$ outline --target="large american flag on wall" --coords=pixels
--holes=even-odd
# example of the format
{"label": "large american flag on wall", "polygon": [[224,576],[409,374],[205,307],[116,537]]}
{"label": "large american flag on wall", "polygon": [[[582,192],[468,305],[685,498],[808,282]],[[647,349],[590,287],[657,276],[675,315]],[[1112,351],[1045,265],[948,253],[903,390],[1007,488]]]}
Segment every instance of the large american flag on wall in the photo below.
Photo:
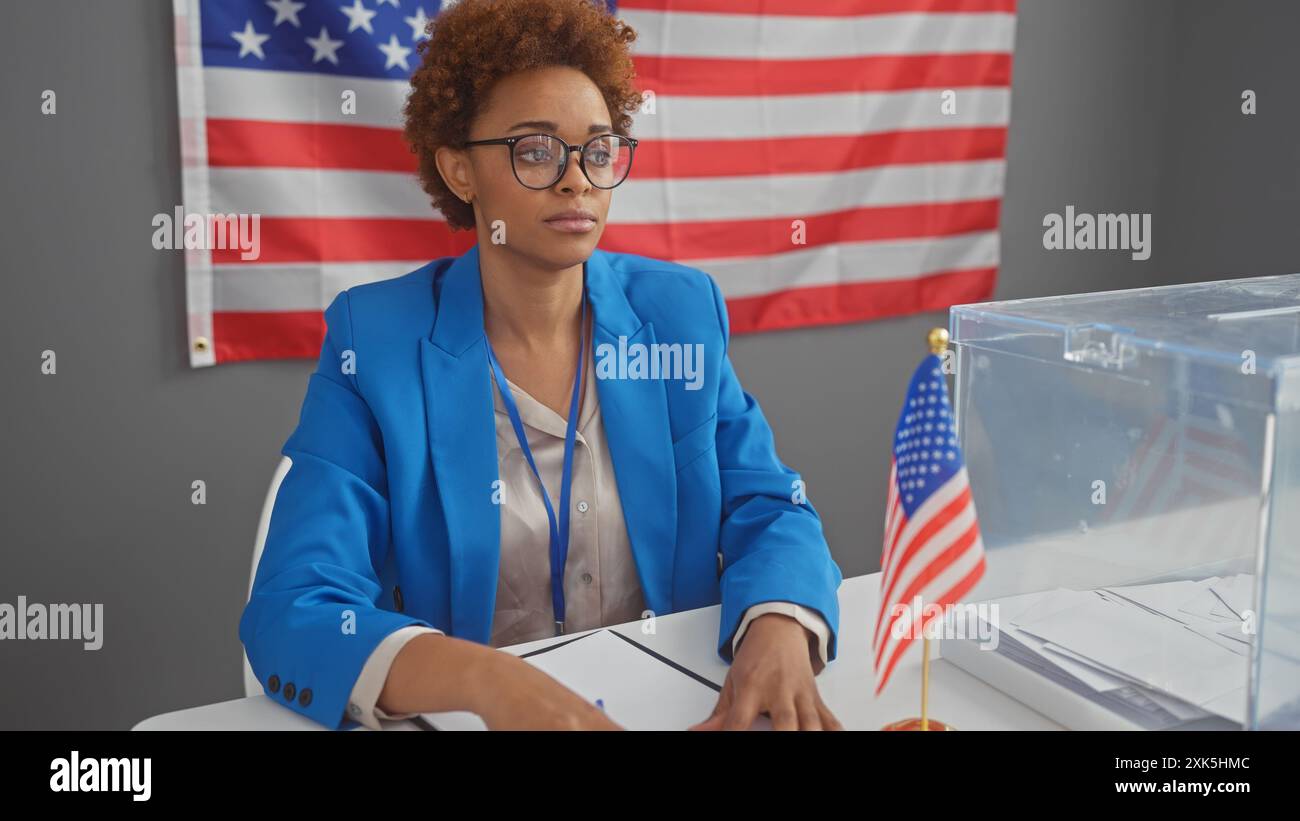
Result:
{"label": "large american flag on wall", "polygon": [[[641,140],[630,179],[615,191],[601,248],[680,261],[712,274],[727,299],[736,333],[865,320],[987,300],[992,294],[999,251],[997,227],[1004,175],[1015,0],[622,0],[608,5],[639,32],[633,50],[640,89],[652,92],[631,130]],[[258,259],[243,259],[238,248],[186,251],[188,326],[191,364],[318,355],[323,333],[322,310],[341,288],[405,273],[435,258],[460,254],[474,242],[473,232],[450,233],[415,181],[415,159],[402,141],[400,112],[426,22],[451,3],[434,0],[174,0],[185,213],[260,215]],[[343,114],[344,92],[355,92],[356,113]]]}

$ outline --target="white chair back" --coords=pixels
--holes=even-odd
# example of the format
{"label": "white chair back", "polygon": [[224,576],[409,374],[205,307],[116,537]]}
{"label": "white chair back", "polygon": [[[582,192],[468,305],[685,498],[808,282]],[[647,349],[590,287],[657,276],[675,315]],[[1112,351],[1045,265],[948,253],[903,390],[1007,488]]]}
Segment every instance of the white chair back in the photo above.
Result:
{"label": "white chair back", "polygon": [[[266,540],[271,516],[279,488],[291,465],[291,460],[283,455],[273,475],[263,506],[255,539],[249,581],[249,591],[246,597],[246,602],[251,596],[252,587]],[[263,695],[264,689],[262,684],[256,677],[244,652],[243,663],[245,690],[247,696]]]}

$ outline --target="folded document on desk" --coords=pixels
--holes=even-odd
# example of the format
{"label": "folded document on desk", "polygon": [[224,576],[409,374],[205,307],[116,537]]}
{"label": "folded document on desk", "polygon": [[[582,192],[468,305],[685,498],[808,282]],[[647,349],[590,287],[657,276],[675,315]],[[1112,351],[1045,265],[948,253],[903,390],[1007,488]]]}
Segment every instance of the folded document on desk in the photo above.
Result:
{"label": "folded document on desk", "polygon": [[[720,694],[713,686],[657,657],[631,641],[609,630],[601,630],[524,656],[526,660],[594,704],[599,698],[612,721],[627,729],[650,730],[683,730],[708,718]],[[425,714],[425,719],[441,730],[483,730],[486,726],[477,715],[465,712]]]}

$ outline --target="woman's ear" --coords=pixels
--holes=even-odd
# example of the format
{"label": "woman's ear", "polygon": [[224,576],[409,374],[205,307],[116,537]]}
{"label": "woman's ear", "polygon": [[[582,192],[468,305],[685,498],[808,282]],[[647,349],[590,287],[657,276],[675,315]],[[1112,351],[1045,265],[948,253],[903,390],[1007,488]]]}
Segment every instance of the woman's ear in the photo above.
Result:
{"label": "woman's ear", "polygon": [[463,201],[468,202],[473,198],[473,172],[466,152],[446,146],[440,146],[435,153],[435,162],[440,175],[452,193]]}

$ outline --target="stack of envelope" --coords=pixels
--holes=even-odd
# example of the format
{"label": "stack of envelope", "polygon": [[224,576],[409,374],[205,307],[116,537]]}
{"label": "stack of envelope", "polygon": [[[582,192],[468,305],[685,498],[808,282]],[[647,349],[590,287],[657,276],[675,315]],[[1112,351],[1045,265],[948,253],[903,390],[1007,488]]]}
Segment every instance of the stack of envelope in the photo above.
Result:
{"label": "stack of envelope", "polygon": [[1248,666],[1254,627],[1250,611],[1255,581],[1249,573],[1234,576],[1104,588],[1082,591],[1060,588],[985,602],[980,616],[996,633],[996,651],[1150,729],[1161,729],[1215,716],[1244,723]]}

